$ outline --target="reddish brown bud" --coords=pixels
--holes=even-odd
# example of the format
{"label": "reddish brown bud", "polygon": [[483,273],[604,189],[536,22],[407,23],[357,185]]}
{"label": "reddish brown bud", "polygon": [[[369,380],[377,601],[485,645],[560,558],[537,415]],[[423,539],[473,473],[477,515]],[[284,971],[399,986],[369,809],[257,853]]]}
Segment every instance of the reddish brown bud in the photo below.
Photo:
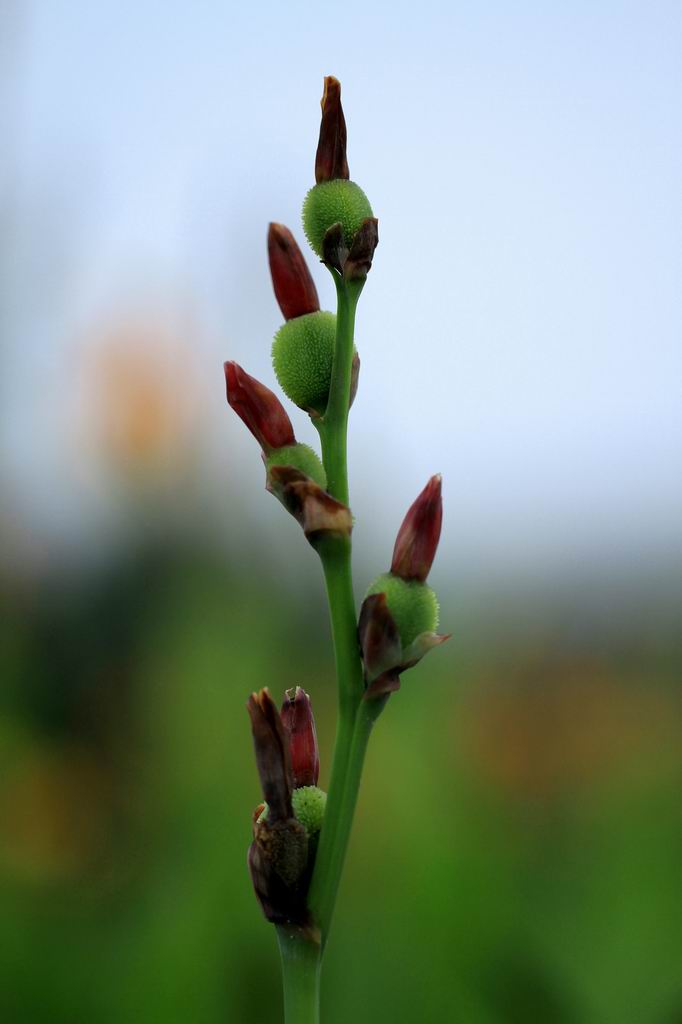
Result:
{"label": "reddish brown bud", "polygon": [[281,224],[271,223],[268,232],[268,256],[274,292],[282,313],[287,321],[306,314],[319,311],[320,307],[316,288],[302,253],[289,229]]}
{"label": "reddish brown bud", "polygon": [[268,823],[272,824],[278,821],[286,821],[293,817],[291,798],[293,783],[289,745],[289,736],[283,725],[280,715],[266,687],[251,695],[247,704],[247,709],[250,714],[257,766],[264,798],[268,806]]}
{"label": "reddish brown bud", "polygon": [[287,413],[279,400],[272,391],[256,379],[248,374],[235,362],[224,363],[227,391],[227,399],[229,404],[239,416],[266,453],[296,443],[293,428]]}
{"label": "reddish brown bud", "polygon": [[430,480],[408,511],[398,533],[394,549],[391,569],[392,573],[406,580],[417,580],[425,582],[434,559],[440,537],[442,518],[441,475],[435,475]]}
{"label": "reddish brown bud", "polygon": [[385,696],[399,688],[400,684],[399,676],[403,652],[397,626],[388,608],[385,593],[369,595],[364,601],[361,610],[358,627],[358,638],[363,659],[366,687],[365,699],[373,699]]}
{"label": "reddish brown bud", "polygon": [[322,118],[315,165],[315,177],[317,183],[335,179],[349,179],[349,171],[346,152],[347,140],[346,126],[341,101],[341,87],[339,81],[332,76],[326,76],[324,82],[324,93],[321,101],[322,111]]}
{"label": "reddish brown bud", "polygon": [[282,722],[290,737],[290,750],[294,787],[316,786],[319,778],[319,755],[315,725],[310,698],[300,686],[286,691],[281,713]]}

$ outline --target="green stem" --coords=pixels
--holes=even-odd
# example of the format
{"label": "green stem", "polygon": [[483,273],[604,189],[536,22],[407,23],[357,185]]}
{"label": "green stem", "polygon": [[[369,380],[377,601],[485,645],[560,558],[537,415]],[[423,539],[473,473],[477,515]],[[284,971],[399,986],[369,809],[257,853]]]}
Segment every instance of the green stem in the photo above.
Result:
{"label": "green stem", "polygon": [[[352,581],[350,538],[328,537],[318,547],[324,569],[333,635],[339,696],[339,718],[324,823],[320,836],[315,865],[308,896],[308,906],[325,942],[328,934],[350,831],[350,820],[346,821],[347,813],[352,816],[358,786],[353,782],[355,796],[349,806],[346,797],[349,775],[352,771],[353,745],[358,709],[363,702],[364,684],[357,637],[357,620]],[[335,274],[338,301],[335,349],[328,403],[323,420],[318,423],[329,493],[346,505],[349,500],[346,441],[351,382],[355,312],[364,281],[346,282]]]}
{"label": "green stem", "polygon": [[337,291],[337,313],[335,347],[328,403],[323,420],[317,423],[322,443],[323,462],[327,478],[327,489],[330,494],[345,505],[349,505],[349,496],[347,472],[347,428],[350,400],[351,376],[354,346],[354,329],[356,308],[365,280],[346,282],[338,275],[333,273]]}
{"label": "green stem", "polygon": [[344,796],[357,710],[364,691],[362,668],[358,648],[355,604],[353,595],[350,558],[351,548],[349,538],[328,538],[318,547],[324,568],[332,627],[338,684],[338,725],[324,823],[320,835],[314,871],[308,896],[308,906],[325,939],[329,928],[338,881],[334,871],[340,870],[336,856],[337,834]]}
{"label": "green stem", "polygon": [[[321,930],[323,947],[326,942],[348,846],[357,802],[367,746],[372,728],[385,703],[385,698],[372,701],[361,700],[356,712],[352,736],[348,750],[340,799],[334,809],[333,830],[328,847],[323,871],[317,871],[324,832],[328,825],[329,804],[325,813],[325,823],[322,831],[318,859],[309,896],[309,905]],[[315,889],[316,878],[320,882]]]}
{"label": "green stem", "polygon": [[298,929],[281,926],[276,927],[282,963],[285,1017],[285,1024],[319,1024],[319,984],[321,953],[320,946],[302,935]]}

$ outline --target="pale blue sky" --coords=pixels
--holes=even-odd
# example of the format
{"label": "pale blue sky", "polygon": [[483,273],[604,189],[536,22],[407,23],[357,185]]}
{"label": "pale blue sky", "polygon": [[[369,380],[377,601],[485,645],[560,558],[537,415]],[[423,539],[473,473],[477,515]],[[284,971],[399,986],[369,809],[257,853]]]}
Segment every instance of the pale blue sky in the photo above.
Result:
{"label": "pale blue sky", "polygon": [[[258,502],[262,480],[252,440],[225,411],[219,364],[230,356],[272,385],[268,346],[280,319],[269,289],[264,240],[268,220],[288,222],[300,239],[300,203],[311,182],[323,74],[342,79],[352,177],[364,187],[380,220],[380,246],[361,306],[356,340],[364,363],[350,439],[358,523],[377,511],[390,530],[432,471],[444,473],[446,506],[444,545],[455,564],[542,564],[555,559],[646,558],[658,551],[680,551],[682,412],[682,124],[682,4],[672,3],[275,4],[75,2],[21,4],[6,112],[11,156],[4,173],[13,210],[7,294],[12,315],[6,375],[9,412],[5,446],[9,473],[40,515],[69,526],[99,513],[61,464],[59,408],[68,398],[74,340],[95,320],[134,295],[191,311],[201,327],[196,369],[206,389],[211,430],[205,444],[218,474],[225,471],[220,452],[229,446]],[[314,271],[326,307],[333,294],[322,267]],[[302,414],[295,421],[302,440],[314,437]]]}

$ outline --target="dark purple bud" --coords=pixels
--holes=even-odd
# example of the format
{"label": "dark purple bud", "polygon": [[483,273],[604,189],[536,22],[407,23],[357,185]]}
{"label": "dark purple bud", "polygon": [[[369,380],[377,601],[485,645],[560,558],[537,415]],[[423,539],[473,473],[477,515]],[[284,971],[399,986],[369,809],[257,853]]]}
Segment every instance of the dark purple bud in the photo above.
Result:
{"label": "dark purple bud", "polygon": [[231,361],[224,364],[228,402],[256,439],[265,453],[296,443],[293,427],[286,411],[275,394],[263,384],[245,372],[236,362]]}
{"label": "dark purple bud", "polygon": [[324,91],[321,103],[322,111],[322,118],[315,164],[315,177],[317,183],[335,179],[350,179],[346,153],[347,141],[346,125],[341,103],[341,87],[339,81],[331,75],[324,78]]}
{"label": "dark purple bud", "polygon": [[282,313],[287,321],[306,314],[319,311],[320,307],[316,288],[302,253],[289,229],[281,224],[271,223],[268,232],[268,256],[274,292]]}
{"label": "dark purple bud", "polygon": [[250,696],[247,706],[251,721],[257,767],[261,783],[263,796],[268,806],[268,823],[272,824],[278,821],[285,821],[293,817],[291,798],[293,783],[288,734],[284,727],[279,713],[269,693],[268,688],[264,688]]}
{"label": "dark purple bud", "polygon": [[341,223],[332,224],[325,234],[322,243],[322,260],[328,268],[335,270],[346,280],[364,281],[372,265],[374,252],[379,242],[377,218],[365,218],[355,236],[350,249],[348,248]]}
{"label": "dark purple bud", "polygon": [[388,608],[385,593],[369,595],[363,602],[358,625],[358,637],[363,660],[366,688],[365,699],[372,699],[384,696],[398,689],[400,685],[399,676],[403,654],[401,642],[397,626]]}
{"label": "dark purple bud", "polygon": [[354,239],[350,250],[344,264],[343,271],[344,277],[348,280],[359,280],[364,279],[371,268],[375,250],[379,242],[377,218],[367,218],[363,222]]}
{"label": "dark purple bud", "polygon": [[317,785],[320,765],[315,723],[310,698],[300,686],[286,691],[285,698],[281,711],[281,718],[290,738],[290,750],[294,788]]}
{"label": "dark purple bud", "polygon": [[442,516],[441,475],[435,475],[430,480],[408,511],[398,533],[394,549],[391,569],[392,573],[406,580],[416,580],[424,582],[428,575],[435,556],[441,532]]}

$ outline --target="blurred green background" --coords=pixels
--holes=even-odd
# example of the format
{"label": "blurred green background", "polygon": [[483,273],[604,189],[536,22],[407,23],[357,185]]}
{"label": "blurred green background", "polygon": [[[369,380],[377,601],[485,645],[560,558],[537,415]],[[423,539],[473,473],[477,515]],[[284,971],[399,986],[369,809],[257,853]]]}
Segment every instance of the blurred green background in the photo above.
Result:
{"label": "blurred green background", "polygon": [[[468,600],[451,587],[441,594],[444,620],[455,635],[450,644],[407,675],[376,728],[324,974],[324,1019],[368,1021],[569,1022],[674,1024],[682,1019],[682,876],[679,636],[666,606],[613,607],[606,622],[581,591]],[[334,718],[333,679],[321,585],[312,576],[297,588],[284,573],[275,579],[257,550],[222,553],[186,533],[158,532],[154,505],[147,494],[144,529],[111,560],[72,577],[2,577],[2,701],[0,1000],[3,1020],[21,1022],[278,1021],[281,1011],[276,943],[250,891],[245,864],[252,807],[260,800],[243,701],[251,689],[267,684],[276,693],[302,682],[315,698],[326,781]],[[291,547],[291,576],[316,558],[288,520],[279,524]]]}
{"label": "blurred green background", "polygon": [[[379,213],[381,242],[357,322],[362,369],[350,440],[357,597],[387,564],[400,518],[432,472],[444,472],[444,534],[432,576],[451,641],[405,676],[374,732],[323,978],[323,1021],[487,1024],[682,1024],[682,612],[679,228],[680,4],[439,4],[326,7],[291,4],[70,3],[9,0],[0,5],[0,1013],[1,1024],[266,1024],[282,1020],[277,946],[251,891],[245,863],[253,808],[260,800],[245,703],[251,689],[304,685],[315,703],[325,785],[333,742],[336,697],[320,567],[296,525],[265,492],[256,445],[225,406],[221,362],[230,357],[273,386],[268,344],[279,324],[264,257],[267,220],[298,226],[301,199],[311,184],[323,73],[343,80],[351,168]],[[297,436],[314,443],[314,432],[296,411]],[[325,308],[333,288],[314,266]]]}

